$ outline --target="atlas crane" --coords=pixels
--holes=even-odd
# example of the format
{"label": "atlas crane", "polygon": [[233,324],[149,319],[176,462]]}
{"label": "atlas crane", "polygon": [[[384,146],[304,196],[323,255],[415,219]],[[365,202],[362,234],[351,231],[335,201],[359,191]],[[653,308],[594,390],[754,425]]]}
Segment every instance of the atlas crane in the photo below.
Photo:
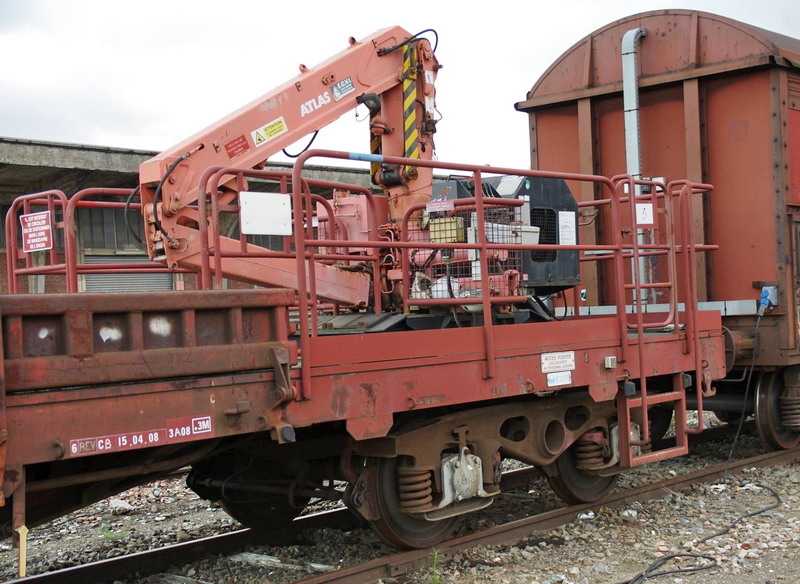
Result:
{"label": "atlas crane", "polygon": [[[431,161],[434,150],[433,135],[436,129],[435,80],[440,66],[427,39],[408,33],[397,26],[381,30],[361,41],[350,38],[348,48],[313,68],[300,65],[300,75],[146,162],[140,167],[141,197],[144,207],[148,253],[152,259],[165,260],[170,267],[198,268],[200,264],[197,209],[192,206],[202,194],[198,192],[198,180],[206,169],[217,166],[262,167],[269,158],[303,137],[322,128],[363,103],[369,110],[372,153]],[[409,206],[430,199],[432,168],[372,163],[372,180],[386,194],[390,221],[399,221]],[[369,275],[316,263],[316,280],[321,296],[331,300],[356,306],[367,305],[369,290]],[[226,262],[226,276],[265,285],[296,288],[297,277],[293,259],[258,260],[242,258]],[[236,250],[238,242],[224,237],[220,245]]]}

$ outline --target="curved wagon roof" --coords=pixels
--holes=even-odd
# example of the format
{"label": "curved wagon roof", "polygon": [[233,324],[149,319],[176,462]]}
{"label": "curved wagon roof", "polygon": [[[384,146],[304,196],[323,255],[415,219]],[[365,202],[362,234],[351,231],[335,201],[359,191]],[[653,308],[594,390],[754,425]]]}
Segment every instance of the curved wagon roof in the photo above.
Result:
{"label": "curved wagon roof", "polygon": [[626,31],[635,28],[645,28],[648,35],[643,39],[639,56],[640,86],[644,87],[771,64],[790,67],[800,67],[800,40],[710,13],[686,10],[659,10],[630,16],[603,27],[580,40],[556,60],[538,80],[528,94],[526,100],[516,104],[517,109],[522,111],[540,106],[621,91],[622,87],[622,67],[619,57],[622,38]]}

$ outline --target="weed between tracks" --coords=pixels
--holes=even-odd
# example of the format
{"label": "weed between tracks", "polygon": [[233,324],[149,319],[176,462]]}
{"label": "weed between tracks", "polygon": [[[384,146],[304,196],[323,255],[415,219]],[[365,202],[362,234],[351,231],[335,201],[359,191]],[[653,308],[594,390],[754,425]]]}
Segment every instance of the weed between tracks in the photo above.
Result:
{"label": "weed between tracks", "polygon": [[430,581],[431,584],[441,584],[441,579],[439,563],[441,558],[441,554],[440,550],[434,549],[431,554],[432,558],[432,564],[430,570],[431,574]]}
{"label": "weed between tracks", "polygon": [[126,538],[127,534],[123,532],[115,532],[110,528],[108,524],[103,523],[100,528],[102,536],[104,541],[110,542],[120,540]]}

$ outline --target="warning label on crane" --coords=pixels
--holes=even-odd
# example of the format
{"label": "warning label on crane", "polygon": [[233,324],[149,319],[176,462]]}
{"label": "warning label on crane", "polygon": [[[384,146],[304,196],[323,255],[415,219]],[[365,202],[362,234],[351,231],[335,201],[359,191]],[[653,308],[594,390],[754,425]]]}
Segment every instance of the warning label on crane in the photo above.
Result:
{"label": "warning label on crane", "polygon": [[24,253],[29,253],[48,250],[53,247],[52,226],[51,214],[50,211],[44,211],[20,216],[22,241],[22,248]]}
{"label": "warning label on crane", "polygon": [[229,159],[233,159],[235,157],[246,152],[250,149],[245,136],[242,135],[224,144],[224,146]]}
{"label": "warning label on crane", "polygon": [[275,138],[289,131],[283,116],[278,118],[251,132],[252,139],[256,147],[260,147]]}

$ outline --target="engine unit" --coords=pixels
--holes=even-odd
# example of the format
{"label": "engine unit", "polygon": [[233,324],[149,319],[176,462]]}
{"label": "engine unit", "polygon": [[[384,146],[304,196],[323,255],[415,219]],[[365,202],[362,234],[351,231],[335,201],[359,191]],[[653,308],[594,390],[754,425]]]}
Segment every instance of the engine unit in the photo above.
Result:
{"label": "engine unit", "polygon": [[[564,180],[519,176],[485,177],[482,182],[483,196],[520,199],[525,202],[521,218],[524,224],[539,228],[539,244],[578,245],[577,218],[578,212],[577,204]],[[522,284],[528,294],[540,296],[550,294],[576,286],[581,282],[578,250],[529,250],[524,253],[522,265],[524,276]],[[448,180],[434,183],[432,200],[440,200],[460,198],[470,198],[474,196],[474,180],[464,177],[452,177]]]}

